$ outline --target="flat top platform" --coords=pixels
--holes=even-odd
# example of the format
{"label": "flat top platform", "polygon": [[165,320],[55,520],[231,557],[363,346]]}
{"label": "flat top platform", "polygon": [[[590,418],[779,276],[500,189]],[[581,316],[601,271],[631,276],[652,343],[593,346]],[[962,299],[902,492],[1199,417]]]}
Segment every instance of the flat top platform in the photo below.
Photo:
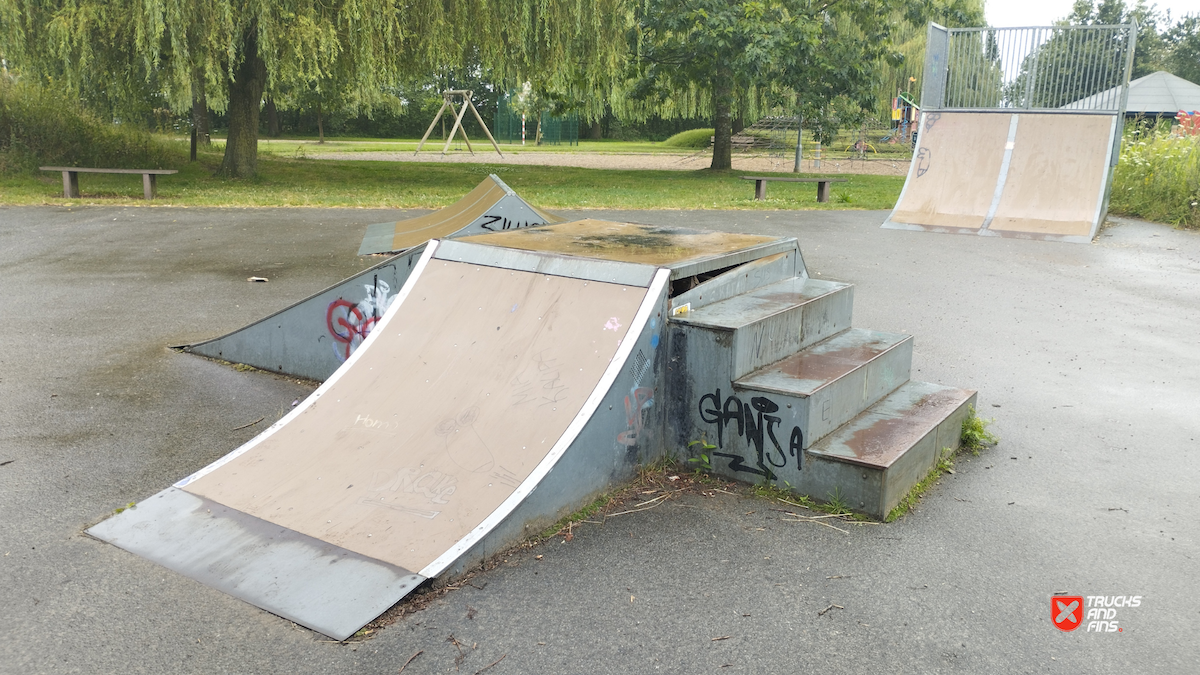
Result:
{"label": "flat top platform", "polygon": [[43,166],[38,169],[45,171],[79,172],[94,173],[116,173],[145,174],[166,175],[178,173],[178,170],[166,169],[113,169],[81,167],[71,167]]}
{"label": "flat top platform", "polygon": [[[589,219],[543,226],[537,228],[463,237],[459,241],[598,259],[654,265],[673,269],[695,269],[694,263],[705,261],[727,262],[731,265],[778,252],[796,246],[793,239],[759,235],[714,232]],[[743,252],[750,253],[742,260],[722,260]],[[702,270],[715,269],[719,264]]]}

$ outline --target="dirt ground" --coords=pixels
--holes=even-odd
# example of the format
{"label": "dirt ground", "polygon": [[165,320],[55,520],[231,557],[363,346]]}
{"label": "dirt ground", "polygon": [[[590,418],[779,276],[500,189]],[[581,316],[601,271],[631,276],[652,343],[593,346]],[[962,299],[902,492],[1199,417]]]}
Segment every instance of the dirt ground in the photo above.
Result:
{"label": "dirt ground", "polygon": [[[616,154],[553,152],[510,152],[499,158],[494,151],[472,153],[452,151],[443,156],[437,150],[421,152],[418,156],[408,152],[367,152],[333,153],[313,155],[322,159],[409,162],[482,163],[495,164],[561,166],[606,169],[642,169],[691,171],[706,168],[711,164],[711,151],[707,150],[691,154]],[[906,175],[910,164],[909,160],[875,159],[860,160],[839,158],[823,160],[818,168],[811,159],[802,160],[801,172],[806,173],[840,174]],[[774,157],[762,154],[734,153],[732,161],[734,170],[758,172],[791,172],[795,160],[790,156]]]}

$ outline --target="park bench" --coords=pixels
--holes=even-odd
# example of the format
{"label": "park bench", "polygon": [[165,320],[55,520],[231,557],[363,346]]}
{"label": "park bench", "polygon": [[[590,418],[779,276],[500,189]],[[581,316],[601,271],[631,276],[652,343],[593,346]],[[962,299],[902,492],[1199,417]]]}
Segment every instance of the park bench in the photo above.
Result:
{"label": "park bench", "polygon": [[70,167],[39,167],[44,171],[57,171],[62,173],[64,198],[76,198],[80,196],[78,184],[78,173],[106,173],[129,174],[142,174],[145,199],[152,200],[156,194],[156,175],[176,174],[178,170],[160,169],[117,169]]}
{"label": "park bench", "polygon": [[814,182],[818,184],[817,201],[821,203],[829,202],[830,184],[834,182],[848,182],[846,178],[802,178],[747,176],[740,176],[741,180],[755,180],[755,199],[763,202],[766,198],[766,182],[771,181],[796,182]]}

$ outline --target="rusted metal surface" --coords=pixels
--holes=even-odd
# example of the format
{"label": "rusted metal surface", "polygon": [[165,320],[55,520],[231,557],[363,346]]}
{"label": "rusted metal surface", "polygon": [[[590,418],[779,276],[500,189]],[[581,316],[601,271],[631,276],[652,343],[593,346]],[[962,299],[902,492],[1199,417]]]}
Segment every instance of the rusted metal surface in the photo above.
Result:
{"label": "rusted metal surface", "polygon": [[725,233],[586,219],[567,223],[553,224],[532,229],[464,237],[463,241],[504,247],[569,255],[588,258],[645,264],[671,268],[673,280],[728,267],[789,250],[795,250],[795,240],[791,238]]}
{"label": "rusted metal surface", "polygon": [[[931,432],[936,432],[949,415],[975,397],[976,392],[922,382],[910,382],[852,421],[848,425],[812,450],[816,454],[822,454],[863,466],[875,468],[886,468],[892,465],[905,451]],[[957,430],[948,429],[934,444],[957,448]]]}
{"label": "rusted metal surface", "polygon": [[882,355],[906,345],[910,356],[912,336],[861,329],[851,329],[832,338],[773,364],[738,381],[739,386],[800,396],[810,396],[855,370],[865,366]]}
{"label": "rusted metal surface", "polygon": [[491,174],[467,195],[453,204],[431,214],[401,221],[374,224],[369,226],[358,253],[364,255],[402,251],[435,238],[459,237],[488,232],[507,231],[563,221],[562,217],[539,209],[531,205],[509,188],[498,176]]}
{"label": "rusted metal surface", "polygon": [[909,379],[912,355],[912,336],[857,329],[851,329],[739,380],[734,384],[742,390],[780,395],[789,407],[797,408],[798,427],[801,433],[801,447],[807,448],[888,394]]}

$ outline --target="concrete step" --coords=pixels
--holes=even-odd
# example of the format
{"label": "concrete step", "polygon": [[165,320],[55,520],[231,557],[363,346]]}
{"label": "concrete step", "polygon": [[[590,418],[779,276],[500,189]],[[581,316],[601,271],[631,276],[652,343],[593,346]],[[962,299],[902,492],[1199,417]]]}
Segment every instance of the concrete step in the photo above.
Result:
{"label": "concrete step", "polygon": [[945,453],[955,451],[959,446],[962,422],[976,402],[977,392],[928,383],[910,381],[807,450],[800,490],[824,499],[835,490],[848,505],[882,519],[932,468]]}
{"label": "concrete step", "polygon": [[767,364],[772,363],[849,328],[851,321],[853,298],[853,286],[845,283],[807,278],[793,277],[672,317],[672,321],[708,335],[696,335],[694,341],[713,343],[715,353],[728,351],[730,362],[727,382],[735,380]]}
{"label": "concrete step", "polygon": [[802,447],[806,449],[878,401],[908,380],[911,368],[913,336],[862,329],[850,329],[741,378],[734,382],[735,389],[773,394],[777,401],[795,410],[802,437]]}

